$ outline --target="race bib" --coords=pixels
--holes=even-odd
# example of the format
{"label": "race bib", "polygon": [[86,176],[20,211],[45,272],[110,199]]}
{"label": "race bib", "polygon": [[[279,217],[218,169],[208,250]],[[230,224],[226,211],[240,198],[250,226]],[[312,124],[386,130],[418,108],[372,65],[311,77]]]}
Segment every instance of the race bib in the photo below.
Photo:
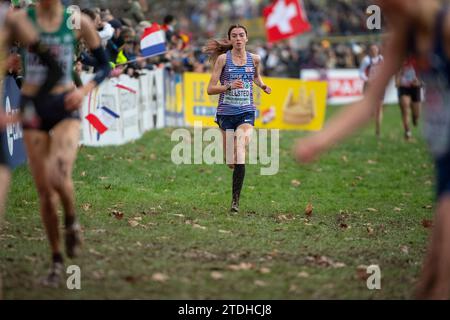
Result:
{"label": "race bib", "polygon": [[243,106],[250,105],[251,103],[251,83],[247,82],[244,82],[244,88],[240,89],[235,89],[228,91],[224,94],[224,98],[223,103],[226,104],[236,106]]}
{"label": "race bib", "polygon": [[401,84],[404,86],[408,86],[412,84],[416,78],[416,74],[414,68],[410,67],[406,69],[403,74]]}

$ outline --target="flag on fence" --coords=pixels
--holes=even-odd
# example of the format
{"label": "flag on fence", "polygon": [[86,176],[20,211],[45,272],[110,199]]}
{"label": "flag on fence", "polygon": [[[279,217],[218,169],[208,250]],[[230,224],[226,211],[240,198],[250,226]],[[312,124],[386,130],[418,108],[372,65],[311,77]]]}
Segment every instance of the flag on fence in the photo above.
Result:
{"label": "flag on fence", "polygon": [[304,9],[302,0],[278,0],[263,9],[263,14],[265,19],[265,23],[267,38],[269,42],[274,42],[289,38],[296,35],[309,31],[311,27],[309,23]]}
{"label": "flag on fence", "polygon": [[141,53],[142,57],[149,57],[158,55],[166,52],[166,46],[165,41],[166,43],[165,34],[163,30],[162,30],[159,24],[153,22],[152,26],[145,29],[141,38],[140,44],[141,48]]}
{"label": "flag on fence", "polygon": [[106,132],[112,125],[116,119],[120,118],[120,116],[116,113],[110,109],[104,106],[98,108],[94,113],[90,113],[85,117],[92,126],[97,130],[100,135]]}

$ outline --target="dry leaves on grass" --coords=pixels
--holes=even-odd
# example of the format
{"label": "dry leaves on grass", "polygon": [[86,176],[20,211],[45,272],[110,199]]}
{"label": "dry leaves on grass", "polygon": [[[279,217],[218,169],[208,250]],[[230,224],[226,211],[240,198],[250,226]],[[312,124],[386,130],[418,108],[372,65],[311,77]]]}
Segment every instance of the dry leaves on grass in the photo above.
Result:
{"label": "dry leaves on grass", "polygon": [[151,278],[152,278],[153,281],[158,282],[165,282],[169,279],[168,275],[167,275],[163,273],[154,273]]}
{"label": "dry leaves on grass", "polygon": [[292,179],[294,180],[291,180],[291,185],[294,187],[299,187],[301,184],[302,183],[298,180],[296,179]]}
{"label": "dry leaves on grass", "polygon": [[402,251],[404,254],[408,254],[409,252],[409,247],[405,245],[404,245],[400,246],[401,253]]}
{"label": "dry leaves on grass", "polygon": [[224,278],[224,277],[222,273],[217,271],[212,271],[210,275],[212,279],[216,280],[220,280]]}
{"label": "dry leaves on grass", "polygon": [[423,219],[422,222],[422,226],[425,228],[432,228],[433,226],[433,221],[429,219]]}
{"label": "dry leaves on grass", "polygon": [[277,215],[276,218],[277,222],[283,222],[295,220],[295,219],[294,215],[290,214],[279,214],[281,215]]}
{"label": "dry leaves on grass", "polygon": [[324,256],[314,255],[316,256],[308,256],[306,257],[306,261],[317,266],[328,267],[337,268],[341,268],[346,266],[344,263],[340,262],[336,262],[332,259],[328,257]]}
{"label": "dry leaves on grass", "polygon": [[199,224],[193,221],[188,219],[188,220],[185,221],[185,224],[191,225],[193,228],[198,229],[204,230],[208,229],[206,227]]}
{"label": "dry leaves on grass", "polygon": [[370,275],[367,272],[367,270],[368,266],[364,265],[358,265],[356,269],[356,276],[358,279],[366,281]]}
{"label": "dry leaves on grass", "polygon": [[252,263],[242,262],[241,263],[236,265],[237,264],[229,265],[228,268],[229,269],[233,271],[241,271],[250,270],[254,268],[254,265]]}
{"label": "dry leaves on grass", "polygon": [[263,287],[267,286],[267,283],[265,281],[259,280],[255,280],[254,283],[254,285],[259,287]]}
{"label": "dry leaves on grass", "polygon": [[115,209],[111,211],[111,215],[115,217],[116,219],[120,220],[124,217],[124,213],[118,210],[115,210]]}
{"label": "dry leaves on grass", "polygon": [[301,273],[300,271],[297,275],[297,277],[302,278],[308,278],[310,276],[307,272],[303,271]]}
{"label": "dry leaves on grass", "polygon": [[306,207],[304,212],[305,214],[308,218],[312,216],[313,212],[313,205],[310,203],[308,203]]}
{"label": "dry leaves on grass", "polygon": [[369,212],[378,212],[378,210],[374,208],[367,208],[366,210]]}
{"label": "dry leaves on grass", "polygon": [[271,272],[271,271],[270,269],[266,267],[263,267],[259,269],[259,272],[263,274],[267,274]]}

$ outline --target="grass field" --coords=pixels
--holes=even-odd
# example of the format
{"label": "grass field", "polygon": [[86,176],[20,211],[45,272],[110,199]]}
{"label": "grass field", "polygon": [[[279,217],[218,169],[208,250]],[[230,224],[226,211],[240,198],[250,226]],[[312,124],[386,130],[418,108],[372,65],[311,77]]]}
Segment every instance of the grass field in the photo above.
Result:
{"label": "grass field", "polygon": [[[49,259],[48,246],[39,216],[37,197],[28,169],[24,167],[14,172],[12,188],[7,209],[6,228],[0,239],[0,258],[4,282],[4,297],[10,299],[295,299],[410,299],[419,274],[430,229],[423,226],[433,215],[433,166],[427,154],[419,129],[415,129],[413,142],[404,142],[398,106],[390,106],[386,110],[381,139],[376,140],[373,125],[324,156],[315,165],[297,166],[290,153],[294,140],[301,135],[297,132],[282,132],[280,136],[280,170],[276,176],[260,176],[258,165],[248,166],[239,215],[230,215],[231,171],[224,165],[173,165],[170,158],[171,150],[176,143],[169,140],[172,129],[152,131],[134,143],[119,147],[97,148],[81,148],[74,173],[78,213],[84,229],[85,244],[82,256],[74,261],[66,260],[66,265],[77,264],[81,269],[81,290],[55,289],[42,288],[37,281],[47,271]],[[381,290],[368,290],[358,266],[378,264],[382,273]],[[313,206],[312,216],[307,220],[304,209],[310,202]],[[336,112],[339,108],[330,108],[327,117]]]}

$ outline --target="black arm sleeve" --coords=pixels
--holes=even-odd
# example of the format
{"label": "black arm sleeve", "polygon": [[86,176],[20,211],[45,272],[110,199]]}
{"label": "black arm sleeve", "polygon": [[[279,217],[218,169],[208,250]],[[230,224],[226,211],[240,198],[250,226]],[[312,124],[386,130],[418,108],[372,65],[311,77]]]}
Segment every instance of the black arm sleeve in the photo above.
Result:
{"label": "black arm sleeve", "polygon": [[40,88],[35,97],[40,97],[49,93],[63,75],[63,72],[61,68],[47,46],[38,41],[30,46],[30,51],[37,55],[40,59],[42,63],[48,67],[48,72],[45,81]]}
{"label": "black arm sleeve", "polygon": [[97,71],[93,80],[94,81],[99,85],[102,82],[109,76],[111,69],[106,52],[105,51],[102,46],[99,46],[98,48],[91,50],[93,56],[97,61]]}

